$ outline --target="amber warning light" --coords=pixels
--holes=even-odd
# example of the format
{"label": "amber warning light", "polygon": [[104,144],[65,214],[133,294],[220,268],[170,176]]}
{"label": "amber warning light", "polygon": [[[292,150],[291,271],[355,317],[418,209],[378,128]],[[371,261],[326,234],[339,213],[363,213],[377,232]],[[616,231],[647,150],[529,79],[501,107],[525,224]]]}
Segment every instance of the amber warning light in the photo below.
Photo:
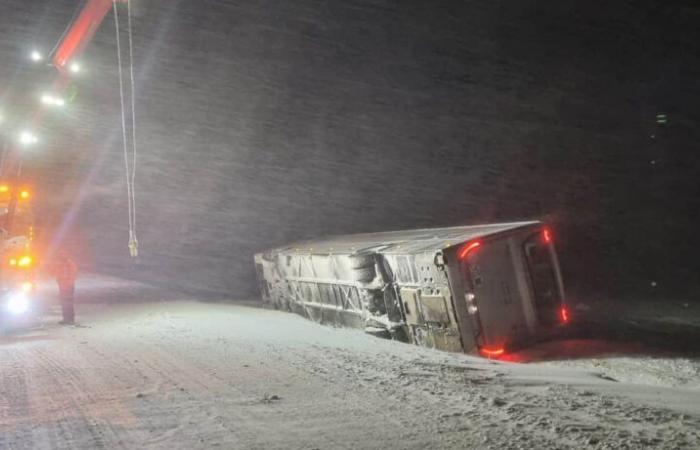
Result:
{"label": "amber warning light", "polygon": [[11,258],[8,262],[10,266],[15,267],[29,267],[31,266],[33,262],[33,258],[30,256],[23,256],[19,258]]}

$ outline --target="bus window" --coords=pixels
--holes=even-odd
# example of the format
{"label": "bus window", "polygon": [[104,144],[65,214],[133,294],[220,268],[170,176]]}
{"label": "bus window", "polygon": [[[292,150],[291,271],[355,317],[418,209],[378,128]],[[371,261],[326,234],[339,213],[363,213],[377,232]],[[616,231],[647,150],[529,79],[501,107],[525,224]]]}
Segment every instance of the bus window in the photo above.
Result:
{"label": "bus window", "polygon": [[541,324],[548,325],[557,323],[559,318],[559,312],[561,305],[561,300],[557,283],[551,250],[549,244],[541,239],[541,234],[537,233],[528,239],[524,244],[524,248],[529,270],[538,318]]}

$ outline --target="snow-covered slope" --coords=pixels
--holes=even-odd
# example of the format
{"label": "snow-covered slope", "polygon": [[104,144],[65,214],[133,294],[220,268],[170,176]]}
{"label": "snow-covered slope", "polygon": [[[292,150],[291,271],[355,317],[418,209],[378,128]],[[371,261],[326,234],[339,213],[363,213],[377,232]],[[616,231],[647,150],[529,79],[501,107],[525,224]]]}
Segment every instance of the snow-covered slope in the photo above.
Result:
{"label": "snow-covered slope", "polygon": [[79,284],[78,328],[59,328],[49,319],[43,329],[7,337],[0,341],[0,398],[0,448],[238,448],[242,449],[377,448],[579,449],[696,448],[700,445],[700,390],[697,383],[698,361],[685,358],[618,357],[524,364],[501,362],[439,352],[375,338],[354,330],[326,328],[291,314],[236,304],[206,303],[114,279],[90,279]]}

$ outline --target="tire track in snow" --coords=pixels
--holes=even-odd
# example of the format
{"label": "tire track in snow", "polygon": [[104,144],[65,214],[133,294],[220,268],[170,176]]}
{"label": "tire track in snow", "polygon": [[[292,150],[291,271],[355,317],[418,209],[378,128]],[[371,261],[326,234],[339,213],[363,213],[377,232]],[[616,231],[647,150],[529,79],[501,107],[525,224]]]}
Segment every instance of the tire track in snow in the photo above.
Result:
{"label": "tire track in snow", "polygon": [[[101,387],[102,383],[90,383],[94,376],[88,372],[94,367],[86,363],[81,351],[80,359],[73,359],[65,358],[68,352],[62,353],[64,357],[60,357],[45,349],[37,349],[32,356],[45,370],[45,374],[49,379],[44,381],[43,386],[49,386],[51,392],[45,393],[40,397],[41,401],[60,399],[60,403],[53,400],[54,409],[60,408],[61,421],[60,428],[74,435],[79,435],[78,445],[98,449],[126,448],[123,441],[127,436],[124,430],[117,430],[112,423],[114,419],[108,412],[106,416],[98,416],[105,402],[109,397]],[[81,365],[88,367],[87,371],[79,369]]]}
{"label": "tire track in snow", "polygon": [[[218,404],[218,410],[225,409],[226,415],[218,414],[212,404],[198,404],[195,400],[195,392],[188,391],[187,395],[192,403],[196,404],[208,419],[234,435],[242,438],[241,443],[247,448],[272,449],[276,448],[285,449],[289,447],[289,442],[304,442],[307,435],[315,433],[315,423],[306,416],[301,424],[298,420],[283,413],[277,415],[278,405],[273,401],[267,401],[247,390],[239,388],[237,382],[242,381],[244,385],[258,390],[269,390],[265,378],[254,380],[242,380],[242,374],[235,370],[238,380],[226,378],[222,373],[227,373],[217,364],[218,370],[212,370],[211,360],[197,361],[202,354],[192,342],[172,342],[178,339],[171,339],[154,344],[162,349],[162,358],[158,358],[158,366],[166,366],[168,374],[178,374],[173,380],[198,379],[207,390],[226,392],[226,398],[218,398],[219,402],[228,406],[222,408]],[[235,361],[234,369],[242,369],[257,364],[266,364],[268,373],[283,373],[288,377],[292,377],[288,367],[276,367],[269,354],[263,354],[264,358],[259,359],[259,353],[251,352],[247,346],[232,345],[228,360]],[[334,448],[351,448],[352,445],[341,441],[333,441]],[[218,345],[229,345],[220,341]],[[274,427],[274,433],[269,432]]]}
{"label": "tire track in snow", "polygon": [[[207,433],[198,433],[196,424],[209,423],[220,428],[227,444],[251,446],[266,436],[267,426],[263,418],[250,408],[258,402],[242,391],[236,388],[234,384],[217,376],[191,360],[187,351],[182,351],[186,346],[175,345],[169,340],[164,343],[141,337],[138,344],[138,363],[133,362],[135,355],[118,350],[113,344],[106,353],[99,347],[92,345],[86,349],[95,354],[98,360],[108,357],[123,361],[122,365],[135,371],[129,378],[146,378],[149,382],[140,389],[140,393],[146,394],[138,401],[144,408],[135,407],[135,412],[148,429],[157,431],[156,436],[151,435],[144,438],[146,443],[157,445],[162,444],[175,437],[187,437],[199,445],[211,440],[211,427],[203,426]],[[217,413],[221,399],[220,392],[226,392],[226,397],[238,399],[231,402],[224,415]],[[164,415],[178,423],[173,427],[163,429]],[[162,404],[169,396],[173,404],[172,409]],[[132,348],[133,343],[119,341]],[[202,398],[202,393],[209,393],[206,400]],[[296,430],[288,429],[289,434],[295,434]],[[186,422],[193,422],[195,426],[188,426]],[[159,401],[149,401],[156,396]],[[157,405],[157,412],[151,409]],[[267,447],[261,443],[260,448]]]}
{"label": "tire track in snow", "polygon": [[27,375],[25,367],[21,364],[20,351],[17,347],[12,346],[8,349],[4,349],[5,356],[2,361],[2,387],[0,391],[0,398],[2,398],[2,431],[0,435],[0,448],[17,449],[33,449],[34,437],[32,424],[25,419],[30,415],[29,395],[27,388]]}

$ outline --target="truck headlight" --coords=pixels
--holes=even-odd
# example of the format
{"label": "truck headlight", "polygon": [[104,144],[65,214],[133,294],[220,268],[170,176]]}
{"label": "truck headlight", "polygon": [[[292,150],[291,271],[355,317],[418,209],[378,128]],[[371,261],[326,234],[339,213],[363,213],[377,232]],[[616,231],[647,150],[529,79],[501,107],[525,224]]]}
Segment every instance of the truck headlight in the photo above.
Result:
{"label": "truck headlight", "polygon": [[12,314],[22,314],[28,311],[29,307],[29,300],[24,293],[12,293],[8,298],[6,305],[7,310]]}

